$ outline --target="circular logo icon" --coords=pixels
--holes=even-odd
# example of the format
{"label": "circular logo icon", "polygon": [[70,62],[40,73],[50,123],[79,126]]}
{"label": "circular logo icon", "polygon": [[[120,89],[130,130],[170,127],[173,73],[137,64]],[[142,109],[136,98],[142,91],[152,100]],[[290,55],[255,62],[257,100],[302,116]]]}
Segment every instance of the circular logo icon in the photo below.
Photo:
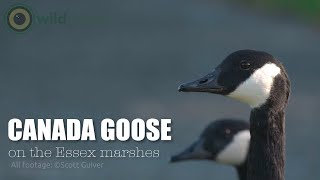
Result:
{"label": "circular logo icon", "polygon": [[27,8],[23,6],[16,6],[9,10],[9,11],[7,14],[7,23],[9,27],[13,30],[17,32],[23,32],[27,30],[32,24],[32,15],[31,11]]}

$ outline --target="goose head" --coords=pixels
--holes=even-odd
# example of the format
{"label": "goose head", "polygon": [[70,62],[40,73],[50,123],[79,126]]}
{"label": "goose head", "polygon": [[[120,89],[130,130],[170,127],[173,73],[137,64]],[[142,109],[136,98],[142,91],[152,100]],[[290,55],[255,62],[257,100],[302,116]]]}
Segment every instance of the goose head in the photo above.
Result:
{"label": "goose head", "polygon": [[249,147],[250,139],[249,125],[246,121],[227,119],[221,119],[223,120],[218,120],[211,123],[205,128],[198,140],[197,140],[190,146],[180,153],[171,157],[171,162],[179,162],[189,160],[213,160],[219,163],[235,166],[239,166],[245,163],[246,161]]}
{"label": "goose head", "polygon": [[241,50],[233,53],[226,57],[213,71],[201,78],[194,81],[183,84],[179,86],[178,90],[184,92],[205,92],[224,95],[234,99],[238,100],[247,104],[253,108],[256,108],[266,104],[282,108],[283,104],[286,104],[289,96],[290,88],[288,77],[282,65],[278,60],[268,53],[260,51],[250,50]]}

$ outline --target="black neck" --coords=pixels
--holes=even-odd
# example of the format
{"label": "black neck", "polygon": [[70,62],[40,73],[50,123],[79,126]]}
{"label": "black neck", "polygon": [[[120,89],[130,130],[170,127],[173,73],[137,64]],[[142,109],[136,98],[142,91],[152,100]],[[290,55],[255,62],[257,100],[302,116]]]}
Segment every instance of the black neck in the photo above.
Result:
{"label": "black neck", "polygon": [[248,180],[284,180],[284,172],[285,150],[285,125],[284,110],[279,109],[275,108],[271,108],[266,106],[263,106],[257,109],[253,109],[251,112],[250,121],[250,127],[251,139],[249,151],[247,172]]}
{"label": "black neck", "polygon": [[240,180],[247,180],[247,160],[245,163],[241,165],[236,167],[239,179]]}

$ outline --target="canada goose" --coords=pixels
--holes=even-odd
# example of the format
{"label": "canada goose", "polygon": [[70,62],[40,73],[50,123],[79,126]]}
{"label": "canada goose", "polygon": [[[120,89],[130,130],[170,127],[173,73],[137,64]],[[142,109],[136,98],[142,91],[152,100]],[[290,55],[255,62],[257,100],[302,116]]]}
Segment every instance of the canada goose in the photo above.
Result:
{"label": "canada goose", "polygon": [[176,155],[171,157],[171,162],[179,162],[189,160],[212,160],[223,164],[230,165],[234,166],[237,170],[238,176],[240,180],[246,180],[247,170],[246,164],[247,160],[247,155],[249,147],[250,139],[249,125],[246,121],[230,119],[221,119],[213,122],[208,125],[204,130],[197,141],[195,141],[192,145],[182,152]]}
{"label": "canada goose", "polygon": [[247,171],[247,179],[252,180],[284,180],[285,144],[285,110],[288,102],[290,91],[290,83],[286,72],[283,66],[278,60],[268,53],[260,51],[250,50],[240,50],[229,55],[221,64],[216,67],[214,71],[199,79],[179,86],[179,91],[188,92],[206,92],[224,95],[248,104],[252,108],[250,118],[250,129],[251,139],[249,151]]}

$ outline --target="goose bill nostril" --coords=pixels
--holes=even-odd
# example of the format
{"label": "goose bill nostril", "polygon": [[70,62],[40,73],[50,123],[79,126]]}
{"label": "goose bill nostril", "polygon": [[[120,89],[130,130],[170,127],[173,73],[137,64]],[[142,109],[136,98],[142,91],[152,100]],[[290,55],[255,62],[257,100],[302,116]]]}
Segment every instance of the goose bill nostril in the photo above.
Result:
{"label": "goose bill nostril", "polygon": [[203,84],[209,81],[207,80],[209,79],[202,79],[204,80],[200,80],[199,83],[199,84]]}

